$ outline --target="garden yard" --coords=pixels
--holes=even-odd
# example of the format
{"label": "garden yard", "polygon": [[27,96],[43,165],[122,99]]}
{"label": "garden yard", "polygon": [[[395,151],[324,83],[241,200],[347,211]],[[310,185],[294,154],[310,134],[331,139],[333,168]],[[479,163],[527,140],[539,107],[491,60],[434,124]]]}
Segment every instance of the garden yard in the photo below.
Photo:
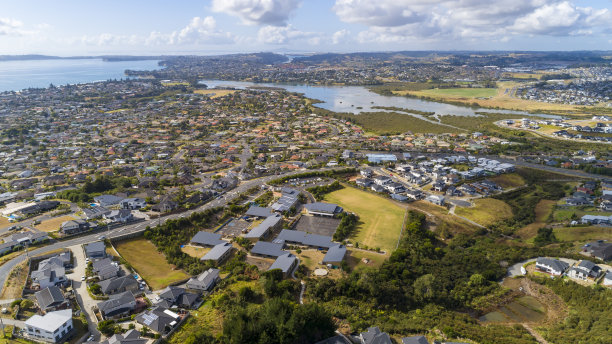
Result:
{"label": "garden yard", "polygon": [[35,226],[35,228],[41,231],[50,232],[57,231],[60,229],[60,225],[64,222],[72,220],[76,219],[75,218],[75,217],[68,215],[64,215],[66,216],[62,216],[43,221],[39,224]]}

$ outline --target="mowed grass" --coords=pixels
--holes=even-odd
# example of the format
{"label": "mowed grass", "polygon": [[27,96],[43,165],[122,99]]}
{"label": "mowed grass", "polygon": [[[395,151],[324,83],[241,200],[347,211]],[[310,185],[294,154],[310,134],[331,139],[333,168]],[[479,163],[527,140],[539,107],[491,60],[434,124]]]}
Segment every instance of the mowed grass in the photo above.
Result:
{"label": "mowed grass", "polygon": [[[374,252],[370,252],[362,250],[350,248],[349,247],[347,257],[348,255],[347,262],[352,269],[360,267],[380,267],[389,256],[389,254],[381,254]],[[363,260],[364,258],[368,260],[367,265]]]}
{"label": "mowed grass", "polygon": [[467,97],[471,98],[486,97],[490,97],[497,96],[498,92],[497,88],[444,88],[442,89],[430,89],[421,91],[424,95],[433,96],[444,96]]}
{"label": "mowed grass", "polygon": [[552,230],[557,240],[565,242],[585,241],[594,240],[612,240],[612,228],[610,227],[586,226],[588,227],[570,227],[556,228]]}
{"label": "mowed grass", "polygon": [[508,204],[500,200],[489,198],[479,199],[474,200],[474,207],[464,208],[458,207],[455,209],[455,213],[460,216],[464,217],[477,223],[484,226],[491,225],[499,221],[513,217],[512,216],[512,209]]}
{"label": "mowed grass", "polygon": [[493,177],[488,179],[505,189],[518,187],[526,184],[523,178],[519,175],[515,173],[511,173],[509,174],[505,174]]}
{"label": "mowed grass", "polygon": [[352,237],[353,241],[371,248],[378,247],[385,251],[390,252],[395,249],[402,229],[405,209],[385,198],[363,191],[350,187],[346,187],[342,189],[335,191],[325,196],[325,201],[338,204],[347,211],[356,213],[359,217],[359,223],[356,230],[356,234]]}
{"label": "mowed grass", "polygon": [[35,226],[36,229],[47,232],[51,232],[59,230],[62,223],[68,221],[73,220],[76,218],[75,217],[68,215],[64,215],[66,216],[62,216],[43,221],[39,224]]}
{"label": "mowed grass", "polygon": [[549,200],[542,200],[538,202],[535,208],[535,222],[532,223],[524,227],[517,231],[517,235],[523,239],[527,240],[536,237],[538,229],[542,228],[546,225],[546,221],[550,215],[557,201]]}
{"label": "mowed grass", "polygon": [[207,248],[195,246],[187,245],[185,245],[185,246],[181,248],[181,251],[192,257],[199,258],[203,257],[205,254],[209,252],[212,248]]}
{"label": "mowed grass", "polygon": [[121,255],[137,272],[149,285],[154,290],[161,289],[171,284],[185,279],[189,277],[186,273],[180,270],[176,270],[172,265],[168,264],[164,255],[157,250],[153,243],[143,238],[135,239],[118,242],[115,246],[117,250]]}
{"label": "mowed grass", "polygon": [[209,90],[195,90],[194,93],[203,94],[203,95],[207,95],[211,98],[216,98],[225,96],[229,94],[232,94],[236,92],[236,90],[231,90],[215,89],[211,89]]}

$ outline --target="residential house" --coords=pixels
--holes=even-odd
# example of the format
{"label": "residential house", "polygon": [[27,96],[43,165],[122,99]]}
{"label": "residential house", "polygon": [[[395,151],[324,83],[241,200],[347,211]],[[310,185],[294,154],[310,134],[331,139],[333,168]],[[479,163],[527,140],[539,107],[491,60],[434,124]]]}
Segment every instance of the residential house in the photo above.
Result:
{"label": "residential house", "polygon": [[612,286],[612,271],[607,271],[604,277],[602,284],[605,286]]}
{"label": "residential house", "polygon": [[556,259],[541,257],[536,259],[536,269],[543,272],[548,273],[552,275],[559,276],[563,274],[569,267],[568,263]]}
{"label": "residential house", "polygon": [[128,291],[133,293],[137,293],[139,289],[139,285],[136,279],[131,275],[126,275],[119,277],[115,277],[100,281],[98,284],[100,285],[102,293],[109,295],[121,293]]}
{"label": "residential house", "polygon": [[93,261],[92,266],[92,270],[101,281],[109,279],[118,276],[120,269],[117,263],[113,262],[110,258],[104,258],[97,260]]}
{"label": "residential house", "polygon": [[84,248],[86,256],[91,259],[98,259],[105,258],[106,256],[106,247],[104,242],[102,241],[97,241],[85,245],[85,248]]}
{"label": "residential house", "polygon": [[431,195],[427,196],[426,199],[424,199],[431,203],[441,206],[443,206],[445,203],[445,199],[443,196],[437,195]]}
{"label": "residential house", "polygon": [[88,208],[84,208],[80,209],[82,210],[84,214],[86,219],[89,220],[100,218],[111,212],[111,210],[101,206],[93,206],[95,207]]}
{"label": "residential house", "polygon": [[599,240],[594,242],[588,243],[583,246],[583,253],[588,255],[599,259],[605,261],[612,260],[612,243],[604,242],[603,240]]}
{"label": "residential house", "polygon": [[111,212],[104,215],[104,218],[109,221],[113,223],[126,223],[134,220],[134,218],[131,210],[125,209],[121,209],[117,210],[112,210]]}
{"label": "residential house", "polygon": [[135,317],[136,322],[137,322],[143,326],[148,328],[155,332],[162,334],[167,333],[173,329],[180,321],[180,316],[177,314],[163,307],[156,306],[151,309],[147,311],[142,313]]}
{"label": "residential house", "polygon": [[101,344],[146,344],[148,341],[148,339],[140,338],[140,331],[133,329],[129,329],[126,333],[122,334],[116,334],[109,338],[99,343]]}
{"label": "residential house", "polygon": [[98,303],[97,306],[101,314],[104,319],[119,318],[129,315],[136,307],[136,301],[134,296],[131,291],[127,291],[119,294],[111,295],[109,299],[105,301]]}
{"label": "residential house", "polygon": [[75,220],[71,220],[63,222],[60,226],[60,231],[64,234],[69,235],[78,233],[89,230],[91,228],[89,223],[86,221],[81,219],[77,219]]}
{"label": "residential house", "polygon": [[67,281],[64,264],[59,258],[53,257],[39,262],[37,270],[31,272],[32,286],[35,288],[43,289],[48,287],[64,285]]}
{"label": "residential house", "polygon": [[590,261],[586,260],[582,260],[579,264],[572,267],[570,269],[568,272],[568,276],[577,279],[585,280],[589,278],[593,279],[598,278],[602,271],[602,268]]}
{"label": "residential house", "polygon": [[123,200],[123,198],[113,195],[102,195],[94,197],[94,202],[101,206],[105,207],[109,207],[117,205]]}
{"label": "residential house", "polygon": [[66,309],[47,313],[43,316],[35,314],[25,322],[25,332],[27,336],[35,340],[53,343],[62,343],[73,333],[72,310]]}
{"label": "residential house", "polygon": [[194,278],[189,279],[186,285],[188,289],[196,290],[201,291],[210,291],[216,284],[220,280],[219,273],[220,272],[218,269],[211,268]]}
{"label": "residential house", "polygon": [[140,209],[146,207],[147,204],[145,200],[141,198],[126,198],[119,202],[121,208],[123,209],[134,210]]}
{"label": "residential house", "polygon": [[65,309],[69,304],[65,298],[60,288],[56,286],[51,286],[35,292],[35,296],[38,305],[41,311],[47,313],[45,312],[55,311],[61,309]]}
{"label": "residential house", "polygon": [[365,188],[370,187],[373,183],[372,179],[366,178],[358,178],[360,179],[356,179],[355,181],[357,185]]}
{"label": "residential house", "polygon": [[189,309],[194,307],[199,298],[199,295],[194,293],[189,292],[184,288],[172,286],[168,286],[160,292],[159,297],[163,300],[157,305],[169,308],[175,306]]}
{"label": "residential house", "polygon": [[166,199],[155,205],[151,207],[152,210],[158,212],[164,213],[166,212],[170,212],[177,209],[179,205],[178,204],[178,203],[172,200],[168,199]]}
{"label": "residential house", "polygon": [[380,331],[379,327],[370,327],[367,332],[360,333],[359,338],[361,344],[393,344],[388,334]]}
{"label": "residential house", "polygon": [[402,338],[402,340],[401,344],[430,344],[424,336],[413,336],[411,337],[406,337]]}

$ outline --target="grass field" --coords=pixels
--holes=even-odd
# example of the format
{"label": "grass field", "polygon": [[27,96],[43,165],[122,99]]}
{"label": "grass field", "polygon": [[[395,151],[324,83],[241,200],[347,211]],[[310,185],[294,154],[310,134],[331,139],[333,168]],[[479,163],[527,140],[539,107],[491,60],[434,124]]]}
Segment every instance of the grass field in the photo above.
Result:
{"label": "grass field", "polygon": [[518,230],[516,234],[523,239],[527,240],[536,237],[538,229],[543,227],[546,225],[546,221],[550,215],[556,202],[552,200],[542,200],[535,206],[535,222],[532,223]]}
{"label": "grass field", "polygon": [[429,214],[435,217],[435,225],[439,225],[443,223],[449,228],[450,228],[453,234],[464,234],[473,232],[476,229],[474,225],[454,215],[449,213],[445,207],[438,206],[424,200],[409,203],[408,207],[422,212],[429,215]]}
{"label": "grass field", "polygon": [[596,211],[594,207],[592,210],[584,209],[579,209],[575,207],[571,207],[566,209],[562,208],[556,209],[553,215],[554,222],[563,222],[571,220],[571,219],[574,214],[579,218],[585,215],[595,215],[608,216],[612,215],[610,212],[606,212]]}
{"label": "grass field", "polygon": [[432,89],[420,91],[424,94],[431,96],[441,96],[464,97],[474,98],[483,97],[490,97],[498,95],[498,90],[495,88],[443,88],[441,89]]}
{"label": "grass field", "polygon": [[405,209],[385,198],[350,187],[347,187],[333,192],[325,196],[325,201],[338,204],[347,211],[356,213],[359,217],[359,223],[357,227],[356,234],[352,238],[354,242],[373,248],[379,247],[385,251],[390,252],[395,249],[402,229]]}
{"label": "grass field", "polygon": [[74,217],[69,215],[64,215],[66,216],[62,216],[43,221],[38,225],[35,226],[36,229],[47,232],[51,232],[59,230],[61,224],[64,222],[75,219]]}
{"label": "grass field", "polygon": [[8,225],[10,225],[10,221],[6,218],[2,216],[0,216],[0,227],[10,226]]}
{"label": "grass field", "polygon": [[[383,263],[390,255],[386,254],[385,255],[367,251],[348,248],[348,257],[347,262],[351,268],[357,268],[361,266],[376,267],[380,267]],[[364,264],[363,260],[365,258],[369,260],[368,264]]]}
{"label": "grass field", "polygon": [[180,270],[175,270],[174,267],[167,263],[165,257],[162,253],[158,252],[156,247],[149,241],[143,238],[130,240],[118,242],[115,246],[118,251],[121,255],[137,272],[149,285],[154,290],[162,289],[172,283],[188,278],[190,276]]}
{"label": "grass field", "polygon": [[612,228],[608,227],[589,226],[587,227],[571,227],[557,228],[553,229],[555,236],[559,241],[570,242],[579,241],[600,240],[612,240]]}
{"label": "grass field", "polygon": [[496,183],[505,189],[517,187],[525,185],[525,182],[523,178],[519,175],[515,173],[511,173],[509,174],[505,174],[497,176],[488,179]]}
{"label": "grass field", "polygon": [[483,199],[478,199],[474,200],[474,206],[469,208],[464,208],[458,207],[454,210],[457,215],[462,216],[484,226],[490,225],[502,220],[507,219],[512,217],[512,209],[508,204],[500,200],[487,198]]}
{"label": "grass field", "polygon": [[229,94],[232,94],[236,92],[236,90],[230,90],[214,89],[210,89],[208,90],[195,90],[194,93],[196,93],[206,95],[210,95],[210,98],[216,98],[225,96]]}
{"label": "grass field", "polygon": [[187,245],[183,247],[182,246],[181,251],[191,256],[196,258],[200,258],[202,257],[211,250],[211,248],[207,248],[195,246]]}

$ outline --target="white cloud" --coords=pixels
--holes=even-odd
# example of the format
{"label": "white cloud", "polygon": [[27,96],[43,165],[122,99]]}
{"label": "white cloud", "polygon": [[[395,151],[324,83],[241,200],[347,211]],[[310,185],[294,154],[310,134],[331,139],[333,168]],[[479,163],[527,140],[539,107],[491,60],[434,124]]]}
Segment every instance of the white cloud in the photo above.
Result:
{"label": "white cloud", "polygon": [[360,42],[404,42],[422,38],[429,39],[471,39],[486,38],[490,40],[508,40],[510,36],[523,35],[546,35],[551,36],[574,35],[592,35],[612,27],[609,9],[594,9],[590,7],[581,8],[566,0],[516,0],[510,1],[486,0],[337,0],[332,9],[342,21],[367,25],[368,29],[359,33],[357,37]]}
{"label": "white cloud", "polygon": [[0,36],[20,36],[29,32],[22,30],[23,24],[21,21],[15,19],[9,18],[0,18]]}
{"label": "white cloud", "polygon": [[210,16],[204,18],[194,17],[189,24],[178,32],[174,32],[169,43],[176,44],[225,44],[234,42],[233,36],[228,32],[224,32],[216,28],[216,22],[214,18]]}
{"label": "white cloud", "polygon": [[307,39],[309,44],[316,45],[320,43],[321,34],[311,32],[305,32],[297,30],[290,25],[282,27],[274,26],[269,25],[261,28],[258,32],[258,40],[263,43],[270,44],[286,44],[292,41],[303,39]]}
{"label": "white cloud", "polygon": [[261,25],[284,26],[292,13],[299,7],[301,0],[212,0],[212,10],[216,12],[223,12],[240,18],[243,23],[251,25]]}
{"label": "white cloud", "polygon": [[347,29],[343,29],[333,33],[332,38],[332,42],[334,45],[339,44],[346,43],[346,40],[350,34],[350,31],[346,30]]}

